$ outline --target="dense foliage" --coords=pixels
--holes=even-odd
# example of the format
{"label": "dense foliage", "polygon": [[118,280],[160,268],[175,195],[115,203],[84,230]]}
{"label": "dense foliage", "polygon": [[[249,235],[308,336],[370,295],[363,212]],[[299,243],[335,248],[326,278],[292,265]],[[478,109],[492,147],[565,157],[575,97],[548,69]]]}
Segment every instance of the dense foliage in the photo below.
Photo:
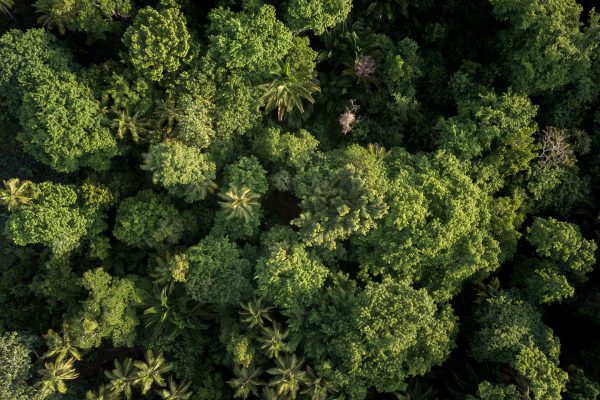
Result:
{"label": "dense foliage", "polygon": [[600,227],[600,15],[588,0],[33,0],[0,2],[0,400],[124,400],[143,399],[198,400],[246,399],[283,400],[600,400],[600,274],[597,261]]}

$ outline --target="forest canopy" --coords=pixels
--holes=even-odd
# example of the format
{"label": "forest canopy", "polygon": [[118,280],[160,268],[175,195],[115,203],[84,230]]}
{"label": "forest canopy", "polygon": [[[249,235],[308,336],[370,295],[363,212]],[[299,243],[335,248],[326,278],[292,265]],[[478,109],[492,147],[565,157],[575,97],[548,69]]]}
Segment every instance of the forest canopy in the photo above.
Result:
{"label": "forest canopy", "polygon": [[600,235],[600,15],[589,0],[0,0],[0,400],[253,400],[600,400],[600,271],[597,260]]}

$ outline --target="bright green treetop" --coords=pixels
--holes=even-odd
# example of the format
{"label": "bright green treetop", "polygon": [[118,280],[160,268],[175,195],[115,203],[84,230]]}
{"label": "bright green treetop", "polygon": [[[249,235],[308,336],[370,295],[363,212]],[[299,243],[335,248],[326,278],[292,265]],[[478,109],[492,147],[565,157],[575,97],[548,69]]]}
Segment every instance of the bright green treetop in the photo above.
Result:
{"label": "bright green treetop", "polygon": [[305,328],[303,334],[311,336],[308,352],[326,372],[330,380],[352,399],[363,399],[367,388],[374,386],[380,393],[405,389],[408,377],[424,374],[434,366],[442,363],[451,352],[456,332],[456,319],[449,306],[437,306],[425,289],[415,290],[406,283],[387,280],[381,283],[369,283],[364,290],[357,292],[346,284],[329,288],[323,294],[323,302],[309,314],[308,321],[313,324]]}
{"label": "bright green treetop", "polygon": [[168,141],[155,145],[151,145],[148,153],[144,153],[144,162],[140,168],[152,172],[152,179],[155,184],[159,184],[166,188],[172,195],[182,197],[191,202],[200,199],[200,191],[194,190],[206,186],[211,186],[216,176],[216,169],[215,165],[208,156],[199,150],[176,141]]}
{"label": "bright green treetop", "polygon": [[510,22],[510,27],[499,34],[500,45],[504,52],[504,60],[510,82],[514,89],[526,92],[533,95],[555,90],[562,86],[582,80],[590,80],[586,77],[590,67],[589,51],[581,28],[580,15],[583,7],[573,0],[490,0],[494,14],[498,20]]}
{"label": "bright green treetop", "polygon": [[304,307],[314,302],[330,272],[316,256],[299,244],[292,244],[288,246],[276,246],[264,257],[259,258],[256,265],[256,279],[259,292],[274,305],[286,311],[289,316],[301,314]]}
{"label": "bright green treetop", "polygon": [[464,281],[476,274],[494,270],[499,267],[499,245],[491,233],[490,198],[482,189],[476,186],[466,174],[465,167],[454,157],[446,152],[439,152],[430,157],[423,155],[412,155],[400,149],[391,152],[388,158],[391,177],[390,189],[386,196],[389,211],[377,228],[368,233],[364,238],[357,238],[358,258],[364,273],[371,275],[387,275],[410,280],[429,289],[436,299],[448,299],[460,290]]}
{"label": "bright green treetop", "polygon": [[88,298],[83,302],[80,314],[73,317],[69,325],[69,336],[76,339],[75,345],[83,349],[98,347],[104,339],[111,339],[113,346],[133,346],[136,336],[136,328],[139,323],[135,308],[140,304],[142,299],[140,290],[136,288],[134,281],[129,278],[119,278],[111,276],[101,268],[84,272],[82,285],[89,293]]}
{"label": "bright green treetop", "polygon": [[387,183],[383,161],[363,147],[354,145],[331,153],[301,174],[296,184],[296,193],[301,199],[300,207],[302,211],[299,217],[293,220],[292,224],[300,228],[301,238],[310,246],[321,246],[331,249],[336,248],[338,241],[346,239],[355,234],[364,235],[376,226],[376,221],[382,218],[388,210],[383,198]]}
{"label": "bright green treetop", "polygon": [[531,344],[527,346],[523,346],[516,356],[513,366],[517,372],[527,380],[530,391],[534,400],[559,400],[563,399],[561,392],[565,391],[568,378],[568,374],[557,366],[556,361],[552,361],[538,348]]}
{"label": "bright green treetop", "polygon": [[47,182],[32,185],[32,201],[26,205],[21,207],[9,217],[5,227],[5,234],[18,245],[41,244],[51,248],[55,255],[64,254],[78,247],[82,239],[90,229],[97,218],[101,216],[94,207],[86,207],[81,198],[81,195],[77,187]]}
{"label": "bright green treetop", "polygon": [[328,28],[330,28],[345,20],[352,8],[352,0],[293,0],[288,3],[286,21],[289,27],[293,30],[298,32],[311,29],[319,36]]}
{"label": "bright green treetop", "polygon": [[220,237],[207,236],[197,245],[189,248],[186,253],[189,260],[189,267],[186,280],[186,288],[191,297],[200,302],[212,303],[221,306],[234,305],[246,300],[251,295],[250,276],[250,266],[247,260],[242,258],[240,250],[237,245],[226,238]]}
{"label": "bright green treetop", "polygon": [[25,95],[19,117],[23,131],[17,134],[17,139],[22,143],[24,150],[40,161],[60,172],[73,172],[83,167],[90,167],[96,170],[104,170],[109,167],[111,158],[116,154],[116,142],[106,127],[101,124],[100,108],[90,89],[79,81],[75,75],[66,73],[54,79],[41,84]]}
{"label": "bright green treetop", "polygon": [[560,350],[560,345],[557,338],[553,335],[552,330],[543,323],[540,312],[530,303],[509,294],[502,293],[498,296],[489,298],[485,300],[475,313],[475,319],[478,326],[471,338],[472,350],[473,357],[480,361],[486,361],[500,363],[510,363],[526,344],[532,343],[540,349],[552,360],[556,363]]}
{"label": "bright green treetop", "polygon": [[24,32],[19,30],[10,30],[0,37],[0,98],[8,115],[17,117],[22,100],[26,93],[31,92],[43,83],[54,81],[57,73],[72,70],[73,66],[72,57],[66,49],[60,45],[54,36],[43,29],[30,29]]}
{"label": "bright green treetop", "polygon": [[187,30],[185,18],[176,7],[157,10],[150,7],[146,7],[137,13],[132,26],[128,28],[123,37],[123,42],[129,50],[129,59],[136,69],[143,75],[154,81],[159,81],[167,74],[177,71],[181,65],[187,63],[187,56],[190,49],[190,36]]}
{"label": "bright green treetop", "polygon": [[495,191],[504,186],[507,180],[517,174],[530,171],[532,161],[537,157],[538,148],[534,141],[537,128],[535,120],[537,109],[526,96],[513,93],[509,91],[499,96],[491,92],[482,94],[478,97],[460,102],[457,116],[439,121],[436,127],[440,135],[436,141],[441,147],[449,150],[461,160],[472,162],[471,174],[477,182]]}
{"label": "bright green treetop", "polygon": [[150,248],[155,247],[162,243],[176,243],[181,237],[185,228],[185,218],[174,206],[171,201],[166,195],[153,192],[149,190],[139,191],[135,196],[124,199],[118,206],[113,234],[119,240],[131,246],[143,248]]}
{"label": "bright green treetop", "polygon": [[0,386],[0,399],[23,400],[29,400],[35,398],[36,391],[27,384],[31,376],[31,361],[30,354],[32,351],[30,345],[24,337],[14,332],[4,332],[0,334],[0,382],[3,382]]}
{"label": "bright green treetop", "polygon": [[208,30],[210,45],[208,53],[218,64],[230,69],[242,69],[247,73],[266,75],[288,52],[292,46],[292,34],[283,23],[277,20],[275,8],[269,5],[264,5],[255,11],[247,11],[236,13],[224,8],[215,8],[209,13],[210,23]]}
{"label": "bright green treetop", "polygon": [[37,11],[42,14],[38,21],[43,24],[46,28],[51,29],[56,28],[61,34],[65,34],[66,30],[75,31],[83,31],[90,34],[94,37],[103,38],[106,32],[115,31],[116,20],[126,18],[133,8],[131,0],[101,0],[93,2],[66,0],[37,0],[34,5]]}
{"label": "bright green treetop", "polygon": [[595,260],[594,254],[597,246],[594,242],[583,238],[577,225],[559,221],[553,218],[544,219],[536,217],[531,227],[527,229],[526,239],[534,248],[538,258],[528,258],[517,265],[515,283],[523,288],[524,296],[536,302],[545,303],[561,300],[575,295],[573,284],[585,282],[587,279],[585,275],[592,271]]}

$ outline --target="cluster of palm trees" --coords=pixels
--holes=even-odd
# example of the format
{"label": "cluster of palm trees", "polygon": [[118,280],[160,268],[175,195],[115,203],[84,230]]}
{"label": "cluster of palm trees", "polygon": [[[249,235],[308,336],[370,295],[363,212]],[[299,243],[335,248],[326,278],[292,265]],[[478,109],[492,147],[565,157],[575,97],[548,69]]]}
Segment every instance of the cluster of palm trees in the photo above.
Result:
{"label": "cluster of palm trees", "polygon": [[[185,382],[178,384],[171,375],[165,380],[165,374],[172,370],[172,365],[166,361],[162,354],[155,356],[152,350],[147,350],[144,361],[135,361],[128,357],[123,360],[115,359],[112,371],[105,371],[105,375],[109,382],[100,386],[96,391],[87,391],[86,400],[115,400],[122,399],[131,400],[135,389],[139,389],[142,396],[148,395],[153,387],[158,387],[155,392],[164,400],[188,400],[192,394],[190,390],[191,383]],[[75,367],[75,362],[82,359],[81,352],[73,343],[67,332],[66,323],[63,327],[64,332],[62,336],[51,328],[44,337],[49,348],[42,358],[49,360],[44,363],[44,368],[38,371],[40,378],[37,384],[39,388],[39,395],[43,399],[55,394],[63,394],[67,392],[67,382],[78,378],[79,374]]]}
{"label": "cluster of palm trees", "polygon": [[[266,400],[281,400],[296,399],[299,394],[305,395],[312,400],[324,400],[337,391],[333,386],[317,375],[310,366],[304,367],[304,360],[297,357],[293,352],[287,341],[289,330],[282,328],[280,323],[274,320],[270,313],[272,309],[259,297],[242,306],[241,319],[249,330],[260,329],[262,333],[258,340],[260,347],[264,353],[275,365],[265,370],[257,366],[247,366],[235,365],[233,369],[234,378],[228,381],[228,385],[234,389],[234,397],[246,399],[252,396],[256,398],[261,397]],[[264,373],[271,379],[264,380]]]}
{"label": "cluster of palm trees", "polygon": [[105,376],[109,379],[109,383],[99,387],[97,391],[91,391],[86,394],[86,400],[105,400],[122,399],[131,400],[135,389],[139,389],[142,396],[147,395],[156,384],[159,388],[156,392],[162,399],[177,400],[185,400],[190,398],[192,394],[190,390],[191,382],[185,382],[178,385],[172,376],[168,377],[168,385],[164,375],[168,372],[172,370],[172,365],[165,360],[162,354],[155,356],[151,350],[147,350],[144,361],[135,361],[130,358],[126,358],[122,361],[117,359],[114,362],[114,368],[110,371],[105,371]]}

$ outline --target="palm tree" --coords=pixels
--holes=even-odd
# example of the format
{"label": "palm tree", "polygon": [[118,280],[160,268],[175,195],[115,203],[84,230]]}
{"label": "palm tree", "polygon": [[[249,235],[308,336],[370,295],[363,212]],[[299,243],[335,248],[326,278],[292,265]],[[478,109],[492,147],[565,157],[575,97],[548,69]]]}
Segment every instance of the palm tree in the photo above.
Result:
{"label": "palm tree", "polygon": [[66,322],[63,327],[64,336],[61,336],[52,329],[49,329],[47,333],[43,336],[47,343],[49,350],[44,354],[44,358],[49,358],[55,356],[61,358],[69,356],[79,361],[81,360],[81,355],[78,348],[73,345],[70,338],[66,332],[68,328]]}
{"label": "palm tree", "polygon": [[50,361],[44,364],[45,368],[37,372],[42,377],[38,385],[41,386],[41,392],[42,396],[48,396],[56,393],[63,394],[67,392],[67,387],[65,381],[76,379],[79,375],[73,366],[74,358],[66,359],[62,357],[57,357],[54,362]]}
{"label": "palm tree", "polygon": [[43,3],[38,1],[39,2],[34,3],[34,6],[41,15],[38,19],[37,22],[41,24],[46,28],[50,30],[56,27],[61,35],[65,35],[67,28],[70,15],[64,12],[55,12],[52,7],[53,6],[48,6],[48,2]]}
{"label": "palm tree", "polygon": [[245,305],[241,306],[243,310],[239,312],[242,317],[242,321],[247,324],[250,329],[256,326],[264,327],[264,320],[273,321],[269,313],[273,308],[262,304],[262,298],[254,298],[249,302]]}
{"label": "palm tree", "polygon": [[219,197],[225,201],[219,202],[221,206],[229,212],[227,219],[236,218],[244,219],[245,222],[249,222],[250,218],[254,213],[256,208],[260,206],[259,200],[260,196],[247,187],[235,185],[231,184],[229,190],[224,194],[219,194]]}
{"label": "palm tree", "polygon": [[274,389],[268,387],[264,387],[262,392],[262,396],[263,400],[279,400],[280,398]]}
{"label": "palm tree", "polygon": [[146,361],[135,361],[134,364],[138,370],[136,374],[136,384],[140,385],[142,389],[142,394],[144,395],[148,393],[154,383],[161,387],[166,385],[165,381],[162,375],[172,369],[172,364],[166,362],[161,352],[156,358],[151,350],[146,351]]}
{"label": "palm tree", "polygon": [[14,0],[0,0],[0,12],[10,15],[12,18],[10,11],[14,5]]}
{"label": "palm tree", "polygon": [[227,382],[229,386],[235,389],[234,398],[238,398],[247,399],[250,394],[251,393],[258,397],[258,387],[263,385],[266,383],[258,379],[263,371],[259,368],[240,368],[237,366],[233,370],[235,377]]}
{"label": "palm tree", "polygon": [[191,382],[187,381],[184,382],[178,386],[173,379],[170,375],[168,382],[168,387],[156,392],[165,400],[186,400],[191,397],[192,393],[189,389],[191,385]]}
{"label": "palm tree", "polygon": [[109,392],[106,385],[100,385],[97,391],[87,391],[85,400],[113,400],[114,398]]}
{"label": "palm tree", "polygon": [[375,144],[371,143],[370,142],[367,146],[367,150],[378,158],[382,159],[386,158],[389,154],[390,152],[383,147],[376,143]]}
{"label": "palm tree", "polygon": [[218,187],[216,183],[210,178],[206,178],[204,181],[195,183],[189,184],[185,190],[185,200],[188,202],[192,202],[205,199],[208,195],[214,192]]}
{"label": "palm tree", "polygon": [[139,111],[131,115],[128,110],[113,111],[114,116],[110,123],[111,128],[116,129],[116,135],[118,139],[124,139],[127,134],[131,135],[133,141],[137,143],[142,135],[147,132],[147,122],[139,116]]}
{"label": "palm tree", "polygon": [[289,336],[289,330],[283,331],[277,322],[274,322],[272,328],[263,328],[263,336],[258,339],[260,343],[262,343],[261,347],[266,353],[270,358],[275,358],[279,356],[280,352],[289,352],[291,348],[283,341]]}
{"label": "palm tree", "polygon": [[177,114],[177,110],[175,102],[172,96],[168,95],[166,99],[160,99],[155,102],[155,108],[154,115],[156,119],[157,128],[161,129],[164,127],[167,133],[172,132]]}
{"label": "palm tree", "polygon": [[199,317],[202,312],[202,305],[198,303],[194,303],[193,300],[184,293],[179,293],[166,287],[161,290],[154,288],[152,295],[148,296],[149,300],[146,308],[143,313],[146,319],[146,328],[152,328],[152,332],[151,341],[155,341],[158,337],[163,335],[169,338],[173,339],[184,333],[186,329],[198,329],[204,327],[199,321]]}
{"label": "palm tree", "polygon": [[132,399],[132,390],[136,380],[136,372],[134,368],[132,358],[125,358],[123,362],[121,362],[117,359],[114,360],[114,364],[115,368],[111,371],[105,371],[105,375],[110,381],[108,388],[111,395],[119,398],[122,393],[127,400]]}
{"label": "palm tree", "polygon": [[8,180],[3,180],[4,189],[0,190],[0,204],[4,205],[8,210],[10,212],[14,211],[20,206],[28,203],[31,199],[31,181],[20,181],[19,178],[13,178]]}
{"label": "palm tree", "polygon": [[483,303],[487,298],[495,297],[499,295],[501,291],[500,285],[500,281],[498,277],[495,277],[486,284],[482,282],[477,282],[475,285],[475,298],[474,303]]}
{"label": "palm tree", "polygon": [[300,392],[306,395],[312,400],[325,400],[330,392],[338,392],[333,386],[328,383],[322,378],[315,374],[314,370],[309,366],[307,366],[307,376],[305,382],[306,388]]}
{"label": "palm tree", "polygon": [[277,112],[278,120],[281,121],[286,111],[292,111],[296,109],[303,113],[304,111],[302,100],[306,100],[314,104],[313,93],[321,91],[318,82],[314,77],[312,71],[292,70],[289,61],[286,59],[279,69],[271,73],[273,80],[269,83],[262,85],[265,92],[264,96],[265,106],[265,115],[277,108]]}
{"label": "palm tree", "polygon": [[306,372],[302,371],[303,360],[298,360],[295,354],[285,354],[285,355],[277,357],[275,361],[276,367],[266,370],[268,374],[273,375],[273,379],[267,385],[275,388],[278,395],[288,397],[294,400],[300,388],[300,385],[307,380]]}

